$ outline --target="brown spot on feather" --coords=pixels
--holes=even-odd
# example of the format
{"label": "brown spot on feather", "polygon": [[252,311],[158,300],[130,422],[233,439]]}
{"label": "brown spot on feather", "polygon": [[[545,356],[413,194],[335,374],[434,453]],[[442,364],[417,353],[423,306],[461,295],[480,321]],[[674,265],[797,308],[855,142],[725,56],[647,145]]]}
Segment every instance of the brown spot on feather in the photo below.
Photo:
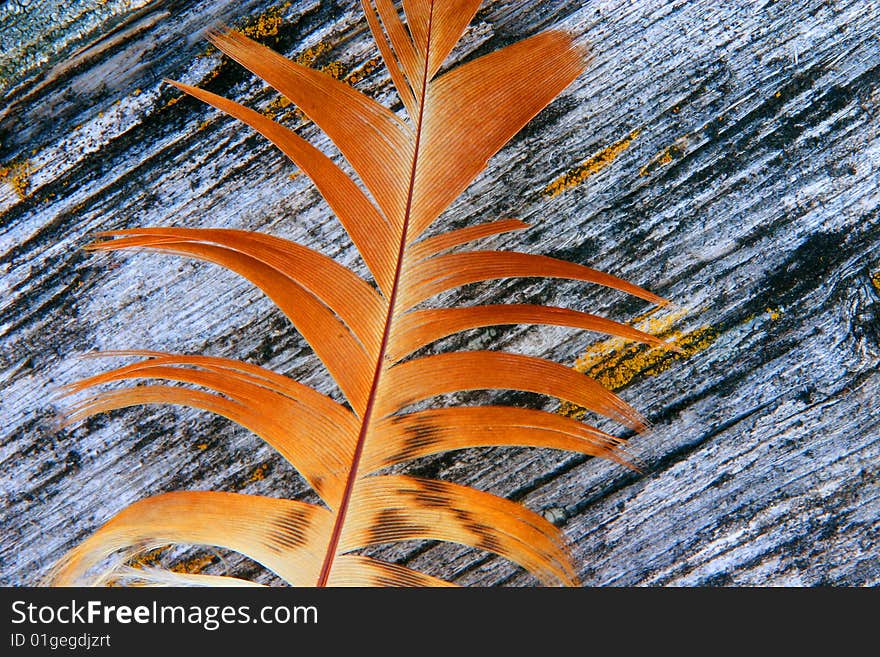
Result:
{"label": "brown spot on feather", "polygon": [[441,508],[447,508],[451,507],[452,497],[449,492],[449,488],[444,482],[428,480],[420,480],[416,482],[416,487],[411,489],[404,489],[402,492],[410,494],[417,504],[424,507]]}
{"label": "brown spot on feather", "polygon": [[387,508],[377,514],[375,523],[369,531],[368,540],[369,544],[383,543],[393,540],[400,540],[404,537],[415,538],[429,534],[429,528],[411,521],[405,510],[396,508]]}
{"label": "brown spot on feather", "polygon": [[467,529],[473,532],[479,538],[476,542],[476,547],[495,553],[503,553],[503,548],[498,538],[494,529],[482,523],[472,523],[467,525]]}
{"label": "brown spot on feather", "polygon": [[269,542],[265,545],[279,554],[285,549],[295,549],[306,543],[305,534],[311,524],[310,513],[305,509],[291,508],[272,521],[272,528],[268,533]]}
{"label": "brown spot on feather", "polygon": [[373,578],[374,583],[379,586],[393,587],[408,586],[413,587],[426,586],[432,583],[430,578],[416,571],[409,571],[391,564],[378,561],[375,563],[376,569],[384,572],[384,575],[378,575]]}
{"label": "brown spot on feather", "polygon": [[[439,428],[431,423],[424,420],[411,420],[405,426],[404,430],[406,434],[399,451],[385,459],[385,464],[390,465],[400,462],[409,460],[423,454],[425,448],[432,446],[442,441],[438,436]],[[402,420],[395,420],[396,424]]]}

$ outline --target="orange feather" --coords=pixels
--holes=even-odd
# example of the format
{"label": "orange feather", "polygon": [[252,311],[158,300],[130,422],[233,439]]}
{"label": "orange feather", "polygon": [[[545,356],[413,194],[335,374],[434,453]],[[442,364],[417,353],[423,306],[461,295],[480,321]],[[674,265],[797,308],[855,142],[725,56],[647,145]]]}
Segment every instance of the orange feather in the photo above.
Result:
{"label": "orange feather", "polygon": [[[313,348],[348,402],[348,407],[281,374],[237,360],[136,350],[106,354],[142,359],[64,387],[64,395],[88,394],[70,408],[68,422],[136,404],[181,404],[217,413],[250,429],[279,451],[306,479],[326,505],[217,492],[172,492],[137,502],[115,516],[58,563],[51,582],[64,585],[138,579],[123,563],[136,549],[172,542],[223,546],[247,554],[293,585],[404,586],[449,585],[434,577],[356,553],[364,547],[388,542],[426,539],[457,542],[511,559],[546,584],[577,585],[577,569],[569,558],[563,533],[541,516],[510,500],[447,482],[378,473],[383,468],[425,455],[472,447],[514,445],[567,450],[634,467],[619,438],[581,422],[542,411],[500,406],[406,409],[435,395],[473,389],[521,389],[569,401],[640,432],[648,422],[631,406],[593,380],[550,360],[495,351],[451,352],[404,360],[418,349],[456,332],[499,324],[548,324],[601,332],[654,345],[664,345],[658,338],[611,320],[571,309],[519,304],[414,309],[439,293],[473,282],[512,277],[555,277],[602,285],[659,305],[666,300],[611,274],[545,256],[494,250],[448,251],[480,239],[525,228],[524,222],[508,218],[423,237],[429,228],[517,132],[582,72],[589,57],[566,32],[547,31],[443,72],[447,60],[479,6],[479,0],[403,0],[405,23],[390,0],[362,0],[366,20],[408,116],[404,119],[341,81],[292,61],[234,31],[210,35],[213,45],[286,96],[328,135],[357,174],[357,180],[290,129],[253,110],[199,88],[172,81],[177,88],[244,122],[279,147],[314,183],[362,255],[376,285],[308,247],[260,233],[225,229],[145,228],[106,232],[91,250],[147,249],[210,261],[240,274],[269,295]],[[101,386],[142,379],[181,382],[101,390]],[[193,584],[242,583],[208,575],[186,580]],[[183,582],[144,571],[144,582]],[[107,565],[108,557],[121,552],[123,557]]]}

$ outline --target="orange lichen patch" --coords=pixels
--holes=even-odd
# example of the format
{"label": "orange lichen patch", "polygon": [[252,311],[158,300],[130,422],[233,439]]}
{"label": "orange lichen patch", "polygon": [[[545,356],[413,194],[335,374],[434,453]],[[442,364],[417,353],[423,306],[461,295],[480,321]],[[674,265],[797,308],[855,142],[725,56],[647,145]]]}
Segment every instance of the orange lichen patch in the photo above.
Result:
{"label": "orange lichen patch", "polygon": [[[248,17],[239,25],[231,29],[237,32],[264,44],[273,37],[277,37],[283,22],[282,12],[291,6],[291,2],[285,2],[284,4],[268,8],[265,12],[252,17]],[[210,56],[218,51],[213,45],[209,45],[197,56],[202,57]]]}
{"label": "orange lichen patch", "polygon": [[555,196],[582,183],[588,178],[602,170],[614,161],[620,154],[624,152],[639,135],[642,130],[636,129],[620,140],[604,148],[588,158],[583,162],[555,180],[544,189],[544,196]]}
{"label": "orange lichen patch", "polygon": [[307,49],[295,58],[295,61],[299,64],[310,67],[314,64],[318,57],[329,51],[332,46],[327,42],[319,42],[318,44]]}
{"label": "orange lichen patch", "polygon": [[[216,561],[216,555],[199,554],[190,558],[179,561],[170,567],[171,571],[179,573],[197,574]],[[135,568],[154,567],[163,567],[163,560],[164,562],[172,545],[165,545],[138,555],[129,561],[129,565]]]}
{"label": "orange lichen patch", "polygon": [[683,156],[687,149],[690,141],[690,135],[688,134],[675,140],[675,142],[659,153],[640,169],[639,176],[645,176]]}
{"label": "orange lichen patch", "polygon": [[190,558],[176,564],[169,569],[173,572],[191,574],[198,574],[208,566],[215,562],[215,556],[211,555],[203,555]]}
{"label": "orange lichen patch", "polygon": [[218,66],[213,69],[199,82],[197,86],[202,87],[215,78],[220,74],[222,66]]}
{"label": "orange lichen patch", "polygon": [[137,556],[131,560],[131,565],[137,567],[157,565],[160,562],[165,552],[171,546],[165,545],[143,553]]}
{"label": "orange lichen patch", "polygon": [[177,95],[168,100],[163,106],[163,110],[168,108],[171,107],[180,101],[184,96],[182,95]]}
{"label": "orange lichen patch", "polygon": [[373,58],[372,58],[356,69],[346,75],[342,80],[350,85],[355,85],[370,75],[376,70],[382,66],[382,58],[378,56]]}
{"label": "orange lichen patch", "polygon": [[287,109],[292,104],[290,100],[283,96],[279,96],[272,100],[269,104],[262,112],[262,114],[274,119],[281,111]]}
{"label": "orange lichen patch", "polygon": [[30,188],[30,176],[32,172],[31,166],[29,160],[25,160],[20,162],[0,166],[0,182],[5,182],[9,184],[16,193],[20,200],[25,199]]}
{"label": "orange lichen patch", "polygon": [[241,27],[235,28],[236,31],[257,41],[278,35],[280,27],[283,22],[281,14],[283,7],[278,6],[270,8],[261,14],[247,20]]}
{"label": "orange lichen patch", "polygon": [[325,73],[336,79],[343,79],[346,73],[346,69],[339,61],[333,61],[321,67],[321,70]]}
{"label": "orange lichen patch", "polygon": [[[316,68],[316,65],[320,57],[328,52],[332,49],[332,44],[328,42],[322,41],[316,45],[307,49],[294,59],[298,64],[312,68]],[[318,69],[334,78],[348,82],[349,81],[346,77],[347,69],[340,61],[332,61],[317,67]]]}
{"label": "orange lichen patch", "polygon": [[269,463],[263,463],[255,468],[248,478],[246,483],[249,483],[263,480],[268,472],[269,468]]}
{"label": "orange lichen patch", "polygon": [[207,449],[209,447],[208,443],[202,442],[203,443],[199,443],[196,445],[198,449],[203,451]]}
{"label": "orange lichen patch", "polygon": [[[688,312],[683,310],[661,317],[645,317],[632,323],[639,329],[656,335],[676,345],[680,351],[636,343],[620,338],[609,338],[593,345],[573,364],[575,370],[589,376],[610,390],[617,391],[625,387],[638,377],[654,376],[670,368],[676,361],[688,358],[708,348],[718,338],[718,332],[714,327],[704,326],[688,332],[673,330],[673,324]],[[558,412],[569,417],[580,419],[586,415],[586,409],[564,401]]]}
{"label": "orange lichen patch", "polygon": [[871,283],[877,292],[880,292],[880,271],[876,271],[871,277]]}

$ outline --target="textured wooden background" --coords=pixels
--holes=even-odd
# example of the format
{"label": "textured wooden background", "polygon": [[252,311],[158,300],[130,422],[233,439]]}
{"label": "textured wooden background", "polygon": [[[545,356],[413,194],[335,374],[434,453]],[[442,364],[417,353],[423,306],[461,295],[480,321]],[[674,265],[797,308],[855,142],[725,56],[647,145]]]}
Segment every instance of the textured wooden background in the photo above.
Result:
{"label": "textured wooden background", "polygon": [[[582,284],[521,280],[470,286],[444,301],[537,301],[608,314],[679,340],[686,355],[641,350],[564,328],[510,327],[470,332],[437,345],[508,349],[576,365],[603,380],[649,417],[654,429],[630,442],[645,469],[639,476],[616,465],[548,450],[481,449],[420,460],[407,471],[465,483],[522,501],[563,525],[586,585],[875,585],[880,583],[880,414],[876,409],[880,383],[880,220],[880,7],[873,1],[498,1],[486,2],[453,57],[466,60],[555,24],[591,43],[596,57],[591,68],[501,152],[437,227],[515,216],[534,225],[525,234],[496,238],[489,244],[558,256],[618,274],[673,300],[676,306],[645,317],[646,304]],[[270,89],[205,46],[204,30],[223,24],[240,27],[282,52],[344,76],[388,104],[396,102],[355,2],[83,1],[60,4],[11,2],[0,8],[0,276],[0,403],[3,512],[0,583],[33,584],[59,556],[125,505],[147,495],[177,489],[214,489],[313,499],[300,478],[253,435],[219,418],[181,408],[149,407],[117,412],[62,430],[52,390],[107,366],[79,356],[90,351],[133,347],[238,357],[285,372],[336,396],[316,359],[267,299],[247,282],[208,264],[155,254],[95,256],[81,250],[95,230],[152,225],[261,229],[308,244],[363,272],[351,245],[307,179],[253,131],[161,84],[163,76],[201,85],[300,124]],[[426,543],[394,545],[376,552],[462,584],[526,586],[536,581],[503,559],[459,547]],[[192,570],[278,580],[247,560],[216,550],[197,549],[158,557]],[[553,409],[559,405],[542,397],[506,394],[503,400]],[[312,124],[300,132],[327,146]],[[482,392],[467,400],[498,399]]]}

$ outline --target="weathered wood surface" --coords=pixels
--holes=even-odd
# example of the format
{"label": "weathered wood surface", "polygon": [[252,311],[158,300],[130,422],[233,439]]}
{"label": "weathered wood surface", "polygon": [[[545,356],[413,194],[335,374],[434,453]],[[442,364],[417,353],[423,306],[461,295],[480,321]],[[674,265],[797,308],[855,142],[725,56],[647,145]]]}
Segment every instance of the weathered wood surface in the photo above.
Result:
{"label": "weathered wood surface", "polygon": [[[516,215],[534,225],[525,235],[494,239],[491,244],[565,257],[627,278],[677,302],[649,319],[687,345],[687,357],[642,352],[617,360],[606,345],[593,346],[586,360],[654,423],[653,429],[630,443],[645,468],[641,475],[605,462],[548,451],[488,448],[421,460],[407,470],[468,484],[519,500],[563,524],[586,585],[870,585],[880,583],[880,413],[876,411],[880,382],[880,271],[878,212],[880,201],[880,8],[865,0],[733,2],[647,0],[592,2],[487,1],[454,57],[484,53],[551,25],[564,26],[592,44],[596,59],[587,72],[505,149],[443,219],[443,226]],[[240,357],[292,375],[337,395],[301,339],[255,287],[214,266],[151,253],[97,257],[82,251],[93,231],[147,225],[218,226],[264,230],[311,245],[363,272],[347,239],[305,177],[249,129],[171,91],[162,76],[199,84],[263,109],[277,97],[251,76],[205,49],[204,29],[263,17],[266,42],[294,57],[325,43],[315,65],[337,62],[349,73],[376,56],[355,2],[157,2],[127,10],[118,3],[75,2],[27,17],[4,4],[0,161],[10,166],[0,187],[0,362],[3,498],[0,582],[33,585],[59,556],[129,502],[170,489],[216,489],[313,499],[301,479],[255,437],[223,420],[180,408],[129,409],[60,429],[52,389],[99,370],[107,364],[78,358],[89,351],[133,347]],[[523,280],[471,287],[447,301],[534,300],[632,319],[648,308],[607,291],[576,284]],[[462,584],[533,585],[535,580],[500,558],[453,546],[409,545],[382,548],[385,555]],[[475,331],[438,345],[504,348],[573,364],[598,338],[581,332],[539,327]],[[202,550],[207,572],[243,574],[278,582],[249,561]],[[543,192],[550,183],[609,146],[585,168],[593,176],[553,197]],[[386,102],[396,101],[381,68],[357,83]],[[508,394],[506,400],[554,408],[546,399]],[[312,125],[301,132],[327,146]]]}

